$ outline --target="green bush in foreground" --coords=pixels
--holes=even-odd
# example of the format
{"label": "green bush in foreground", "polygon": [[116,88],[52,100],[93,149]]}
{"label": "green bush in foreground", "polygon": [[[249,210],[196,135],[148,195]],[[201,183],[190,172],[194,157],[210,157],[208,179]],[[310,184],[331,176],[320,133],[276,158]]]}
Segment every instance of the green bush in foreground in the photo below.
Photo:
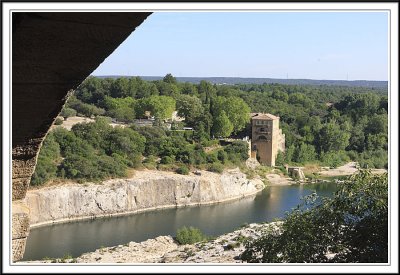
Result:
{"label": "green bush in foreground", "polygon": [[192,227],[188,227],[184,226],[183,228],[177,230],[177,234],[176,239],[180,244],[193,244],[207,239],[205,235],[200,231],[200,229]]}
{"label": "green bush in foreground", "polygon": [[[337,190],[332,198],[319,198],[315,193],[307,198],[304,205],[299,206],[286,216],[282,225],[277,228],[271,228],[260,238],[246,245],[246,249],[241,256],[242,260],[249,262],[288,263],[383,263],[388,261],[388,179],[387,174],[379,175],[373,175],[368,171],[362,170],[338,186]],[[326,257],[329,252],[332,257]]]}

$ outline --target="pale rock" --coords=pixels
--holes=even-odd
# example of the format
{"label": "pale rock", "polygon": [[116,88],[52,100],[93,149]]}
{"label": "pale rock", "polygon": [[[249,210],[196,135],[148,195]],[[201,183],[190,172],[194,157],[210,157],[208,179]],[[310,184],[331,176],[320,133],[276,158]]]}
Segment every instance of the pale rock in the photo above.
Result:
{"label": "pale rock", "polygon": [[252,195],[262,190],[264,186],[260,179],[248,180],[245,175],[238,168],[225,171],[221,174],[214,173],[206,171],[202,171],[200,176],[196,175],[180,175],[169,172],[155,171],[140,171],[131,179],[115,179],[106,181],[101,184],[88,183],[84,184],[71,184],[44,188],[28,191],[25,201],[30,210],[30,219],[31,227],[57,222],[65,222],[77,219],[126,214],[162,208],[215,203]]}

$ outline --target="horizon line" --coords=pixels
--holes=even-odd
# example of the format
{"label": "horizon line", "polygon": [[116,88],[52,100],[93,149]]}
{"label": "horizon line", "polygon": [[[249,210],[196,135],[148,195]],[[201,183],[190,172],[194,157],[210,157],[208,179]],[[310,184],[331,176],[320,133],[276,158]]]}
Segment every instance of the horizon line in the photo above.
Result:
{"label": "horizon line", "polygon": [[[304,80],[325,81],[343,81],[347,82],[358,81],[367,81],[384,82],[388,82],[388,80],[379,80],[357,79],[352,80],[344,79],[323,79],[301,78],[287,78],[265,77],[257,77],[235,76],[175,76],[172,74],[173,77],[178,78],[229,78],[250,79],[267,79],[288,80]],[[90,74],[91,76],[98,77],[112,76],[133,77],[158,77],[162,78],[166,75],[163,76],[151,75],[133,75],[111,74],[102,74],[94,75]]]}

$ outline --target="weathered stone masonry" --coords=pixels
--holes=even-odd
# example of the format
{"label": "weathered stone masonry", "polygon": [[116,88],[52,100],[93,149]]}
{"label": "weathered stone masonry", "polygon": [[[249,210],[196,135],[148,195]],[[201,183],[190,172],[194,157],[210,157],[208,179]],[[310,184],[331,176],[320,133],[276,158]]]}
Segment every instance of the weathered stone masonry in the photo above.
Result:
{"label": "weathered stone masonry", "polygon": [[29,232],[29,210],[23,201],[29,186],[30,179],[35,167],[37,157],[42,141],[65,102],[69,91],[76,88],[104,59],[112,53],[122,41],[126,39],[132,31],[144,21],[151,13],[141,13],[79,12],[75,13],[61,12],[45,12],[37,13],[13,12],[12,17],[12,183],[12,257],[14,262],[22,258],[26,241]]}

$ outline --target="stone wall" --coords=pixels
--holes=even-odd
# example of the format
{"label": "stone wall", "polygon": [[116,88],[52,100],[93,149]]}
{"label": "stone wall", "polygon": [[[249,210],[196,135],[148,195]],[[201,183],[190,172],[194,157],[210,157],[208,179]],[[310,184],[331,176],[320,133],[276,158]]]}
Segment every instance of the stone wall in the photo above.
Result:
{"label": "stone wall", "polygon": [[[99,64],[103,62],[130,33],[145,20],[151,13],[138,13],[126,12],[122,13],[102,12],[14,12],[12,14],[12,190],[13,234],[12,239],[13,261],[19,260],[22,256],[28,231],[24,231],[26,227],[19,227],[18,222],[22,219],[18,209],[14,205],[14,201],[19,206],[26,193],[36,164],[37,156],[43,139],[59,113],[68,96],[68,91],[76,88]],[[24,222],[29,222],[29,217],[25,215]]]}

